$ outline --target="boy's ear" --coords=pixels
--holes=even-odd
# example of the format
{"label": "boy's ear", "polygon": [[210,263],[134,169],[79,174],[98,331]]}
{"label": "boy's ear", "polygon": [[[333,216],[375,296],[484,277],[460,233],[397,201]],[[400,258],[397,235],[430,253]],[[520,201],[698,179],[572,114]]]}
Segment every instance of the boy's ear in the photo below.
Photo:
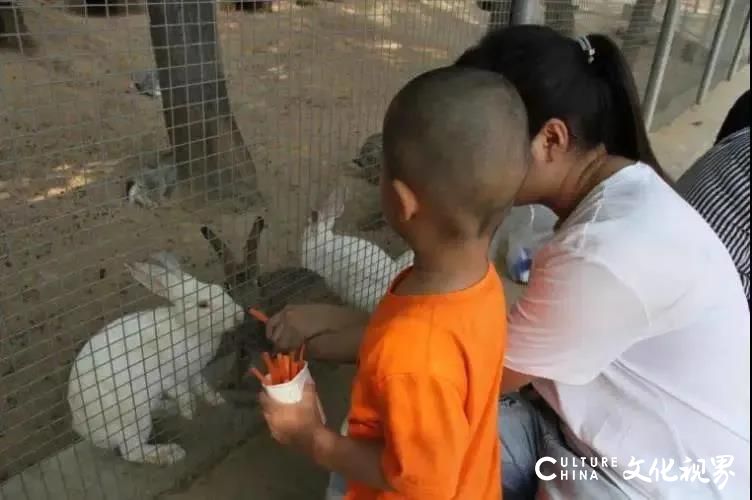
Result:
{"label": "boy's ear", "polygon": [[571,144],[571,137],[568,129],[565,123],[561,119],[554,118],[547,121],[532,140],[531,151],[535,162],[540,164],[552,162],[561,155],[569,151]]}
{"label": "boy's ear", "polygon": [[413,190],[405,183],[398,179],[392,180],[392,185],[397,198],[398,206],[397,214],[401,222],[408,222],[417,214],[419,207],[418,201]]}

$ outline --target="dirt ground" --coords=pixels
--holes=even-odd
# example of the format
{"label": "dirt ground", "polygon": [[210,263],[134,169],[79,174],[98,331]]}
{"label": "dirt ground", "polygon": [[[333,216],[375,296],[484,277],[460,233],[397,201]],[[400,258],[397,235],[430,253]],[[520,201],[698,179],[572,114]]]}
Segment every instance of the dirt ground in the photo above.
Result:
{"label": "dirt ground", "polygon": [[[124,202],[125,181],[139,168],[146,154],[168,146],[160,100],[139,95],[129,89],[131,71],[154,68],[146,15],[136,6],[128,6],[128,15],[81,16],[56,1],[25,1],[25,19],[37,46],[31,51],[0,50],[0,391],[0,481],[71,443],[65,394],[70,364],[81,345],[109,320],[156,303],[124,273],[123,264],[158,250],[173,250],[200,280],[221,281],[221,268],[198,230],[202,224],[212,224],[238,251],[258,210],[241,210],[207,202],[168,205],[152,211],[131,207]],[[301,233],[308,213],[334,185],[346,184],[352,196],[338,230],[368,237],[394,254],[402,250],[399,241],[382,229],[364,232],[362,222],[376,211],[377,195],[350,162],[364,138],[379,129],[385,103],[405,80],[423,70],[449,62],[482,34],[487,17],[470,2],[346,0],[305,7],[278,1],[272,13],[217,12],[224,67],[235,118],[255,161],[262,193],[269,203],[264,215],[268,223],[261,245],[258,266],[263,272],[297,264]],[[614,32],[616,23],[592,16],[586,30]],[[643,72],[649,63],[649,55],[637,65]],[[298,299],[305,298],[305,290],[298,290]]]}

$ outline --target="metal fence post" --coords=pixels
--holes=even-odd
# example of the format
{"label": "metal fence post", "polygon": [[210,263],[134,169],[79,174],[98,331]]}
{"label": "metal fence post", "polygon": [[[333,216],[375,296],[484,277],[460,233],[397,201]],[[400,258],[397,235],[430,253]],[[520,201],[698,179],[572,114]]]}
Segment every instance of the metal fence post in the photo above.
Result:
{"label": "metal fence post", "polygon": [[673,39],[678,23],[681,4],[678,0],[668,0],[651,68],[643,106],[644,110],[644,119],[648,130],[650,129],[654,117],[658,99],[662,85],[671,50]]}
{"label": "metal fence post", "polygon": [[733,5],[735,0],[725,0],[719,21],[714,36],[711,48],[699,88],[696,101],[697,104],[701,104],[708,92],[717,64],[719,58],[720,52],[727,30]]}
{"label": "metal fence post", "polygon": [[739,65],[745,40],[749,37],[750,25],[750,7],[747,3],[746,12],[746,19],[737,44],[727,76],[727,80],[731,80],[736,72]]}
{"label": "metal fence post", "polygon": [[540,22],[539,15],[541,10],[540,1],[538,0],[512,0],[510,20],[509,25],[532,24],[539,24]]}
{"label": "metal fence post", "polygon": [[711,30],[712,20],[713,22],[713,14],[718,0],[713,0],[710,6],[705,20],[703,24],[702,35],[700,41],[703,46],[705,46],[705,44],[708,39],[708,35]]}

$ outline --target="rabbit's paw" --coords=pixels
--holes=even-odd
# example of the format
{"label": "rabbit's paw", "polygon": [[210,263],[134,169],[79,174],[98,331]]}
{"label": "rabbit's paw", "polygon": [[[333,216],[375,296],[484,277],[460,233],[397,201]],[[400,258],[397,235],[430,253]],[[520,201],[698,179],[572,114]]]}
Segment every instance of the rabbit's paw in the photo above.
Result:
{"label": "rabbit's paw", "polygon": [[211,391],[204,394],[205,401],[211,406],[215,407],[222,405],[226,403],[226,401],[220,393],[216,391]]}
{"label": "rabbit's paw", "polygon": [[191,379],[191,384],[196,394],[202,398],[211,406],[218,406],[225,404],[225,400],[219,392],[213,389],[201,374],[198,374]]}
{"label": "rabbit's paw", "polygon": [[175,415],[179,414],[179,407],[176,401],[172,399],[168,398],[161,398],[158,402],[153,411],[159,411],[163,412],[168,415]]}
{"label": "rabbit's paw", "polygon": [[182,417],[189,420],[192,420],[196,412],[196,398],[192,394],[188,393],[183,393],[178,396],[177,400],[179,412]]}
{"label": "rabbit's paw", "polygon": [[176,444],[160,444],[158,445],[154,445],[152,449],[145,453],[144,458],[144,462],[156,465],[170,465],[178,462],[184,459],[186,455],[185,449]]}

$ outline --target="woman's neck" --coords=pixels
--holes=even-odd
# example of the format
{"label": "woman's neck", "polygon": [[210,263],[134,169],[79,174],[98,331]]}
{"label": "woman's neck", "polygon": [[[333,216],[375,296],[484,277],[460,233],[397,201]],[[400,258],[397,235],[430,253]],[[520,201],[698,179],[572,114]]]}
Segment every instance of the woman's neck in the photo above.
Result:
{"label": "woman's neck", "polygon": [[560,186],[559,192],[547,203],[559,218],[559,222],[564,221],[587,195],[601,183],[622,169],[634,163],[634,161],[616,156],[609,156],[603,148],[597,148],[577,158],[576,165],[564,179]]}

